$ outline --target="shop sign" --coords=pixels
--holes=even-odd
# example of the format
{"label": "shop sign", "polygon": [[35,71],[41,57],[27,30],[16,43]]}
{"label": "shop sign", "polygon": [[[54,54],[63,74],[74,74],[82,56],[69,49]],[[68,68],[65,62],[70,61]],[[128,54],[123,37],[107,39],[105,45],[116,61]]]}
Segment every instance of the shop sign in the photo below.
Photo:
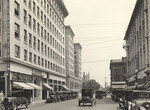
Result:
{"label": "shop sign", "polygon": [[40,70],[34,69],[32,71],[32,75],[35,76],[39,77],[43,77],[42,72]]}

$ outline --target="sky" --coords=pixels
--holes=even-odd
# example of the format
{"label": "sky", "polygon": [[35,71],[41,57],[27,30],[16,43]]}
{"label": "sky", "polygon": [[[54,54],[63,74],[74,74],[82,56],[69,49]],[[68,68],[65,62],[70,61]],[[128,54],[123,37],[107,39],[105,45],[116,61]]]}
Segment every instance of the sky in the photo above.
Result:
{"label": "sky", "polygon": [[104,87],[105,81],[110,85],[110,60],[113,59],[120,59],[123,57],[125,57],[126,53],[124,49],[123,50],[123,45],[125,41],[123,39],[125,35],[131,16],[136,2],[136,0],[64,0],[65,5],[69,13],[65,20],[65,25],[70,25],[75,34],[74,38],[74,42],[76,43],[80,43],[82,47],[82,72],[89,72],[91,76],[91,79],[95,79],[98,82]]}

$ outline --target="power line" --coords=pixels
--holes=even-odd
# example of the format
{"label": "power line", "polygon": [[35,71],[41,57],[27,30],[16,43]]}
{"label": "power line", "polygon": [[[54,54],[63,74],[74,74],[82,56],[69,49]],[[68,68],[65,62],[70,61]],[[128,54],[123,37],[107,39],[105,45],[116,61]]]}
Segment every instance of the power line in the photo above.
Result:
{"label": "power line", "polygon": [[89,24],[69,24],[72,26],[92,26],[105,25],[113,25],[124,24],[126,23],[93,23]]}
{"label": "power line", "polygon": [[109,61],[111,60],[96,60],[98,61],[94,61],[82,62],[83,63],[97,63]]}
{"label": "power line", "polygon": [[[116,41],[121,39],[113,39],[115,40],[111,40],[100,42],[98,42],[86,44],[83,46],[91,46],[97,44],[99,44],[107,42],[111,42]],[[82,43],[82,45],[83,45],[83,44]]]}

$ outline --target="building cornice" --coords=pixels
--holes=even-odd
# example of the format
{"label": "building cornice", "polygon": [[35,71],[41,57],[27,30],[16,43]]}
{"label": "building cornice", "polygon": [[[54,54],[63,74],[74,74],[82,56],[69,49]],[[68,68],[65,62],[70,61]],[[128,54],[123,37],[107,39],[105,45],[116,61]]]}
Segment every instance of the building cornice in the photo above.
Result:
{"label": "building cornice", "polygon": [[[66,78],[66,75],[59,74],[55,72],[50,71],[37,66],[31,65],[33,64],[26,63],[22,61],[18,60],[14,58],[10,58],[10,62],[14,62],[19,64],[24,65],[28,67],[42,71],[46,72],[46,73],[58,76],[64,78]],[[7,58],[3,58],[4,61],[7,61]]]}

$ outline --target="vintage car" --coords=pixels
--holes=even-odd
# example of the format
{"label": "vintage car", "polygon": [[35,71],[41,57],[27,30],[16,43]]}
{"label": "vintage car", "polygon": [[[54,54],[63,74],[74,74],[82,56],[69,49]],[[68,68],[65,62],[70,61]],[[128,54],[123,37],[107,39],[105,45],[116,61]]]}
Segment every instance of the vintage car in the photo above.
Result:
{"label": "vintage car", "polygon": [[7,98],[4,98],[3,104],[5,105],[5,109],[6,108],[9,110],[16,110],[19,105],[25,105],[26,109],[30,103],[31,103],[29,99],[24,96],[25,93],[22,91],[14,91],[10,93],[12,94],[12,96]]}
{"label": "vintage car", "polygon": [[58,100],[57,94],[58,95],[56,92],[52,92],[52,94],[51,92],[49,98],[46,99],[46,103],[48,103],[57,102]]}
{"label": "vintage car", "polygon": [[113,90],[112,93],[111,98],[112,96],[112,100],[119,102],[119,98],[123,97],[124,93],[124,89],[115,89],[117,90]]}
{"label": "vintage car", "polygon": [[95,91],[96,95],[96,99],[102,99],[103,97],[104,91],[102,90],[99,90]]}
{"label": "vintage car", "polygon": [[81,92],[81,98],[78,99],[78,104],[80,107],[81,103],[84,105],[88,103],[92,104],[90,105],[92,106],[96,104],[95,92],[93,90],[89,89],[82,89]]}
{"label": "vintage car", "polygon": [[0,96],[0,110],[5,110],[5,106],[3,102],[3,100]]}
{"label": "vintage car", "polygon": [[150,110],[150,91],[142,90],[134,90],[132,95],[132,99],[131,102],[128,102],[128,110]]}
{"label": "vintage car", "polygon": [[124,93],[122,97],[119,98],[119,107],[125,109],[123,110],[128,110],[128,102],[131,102],[133,95],[132,97],[133,91],[134,90],[124,90],[124,92],[122,93]]}

